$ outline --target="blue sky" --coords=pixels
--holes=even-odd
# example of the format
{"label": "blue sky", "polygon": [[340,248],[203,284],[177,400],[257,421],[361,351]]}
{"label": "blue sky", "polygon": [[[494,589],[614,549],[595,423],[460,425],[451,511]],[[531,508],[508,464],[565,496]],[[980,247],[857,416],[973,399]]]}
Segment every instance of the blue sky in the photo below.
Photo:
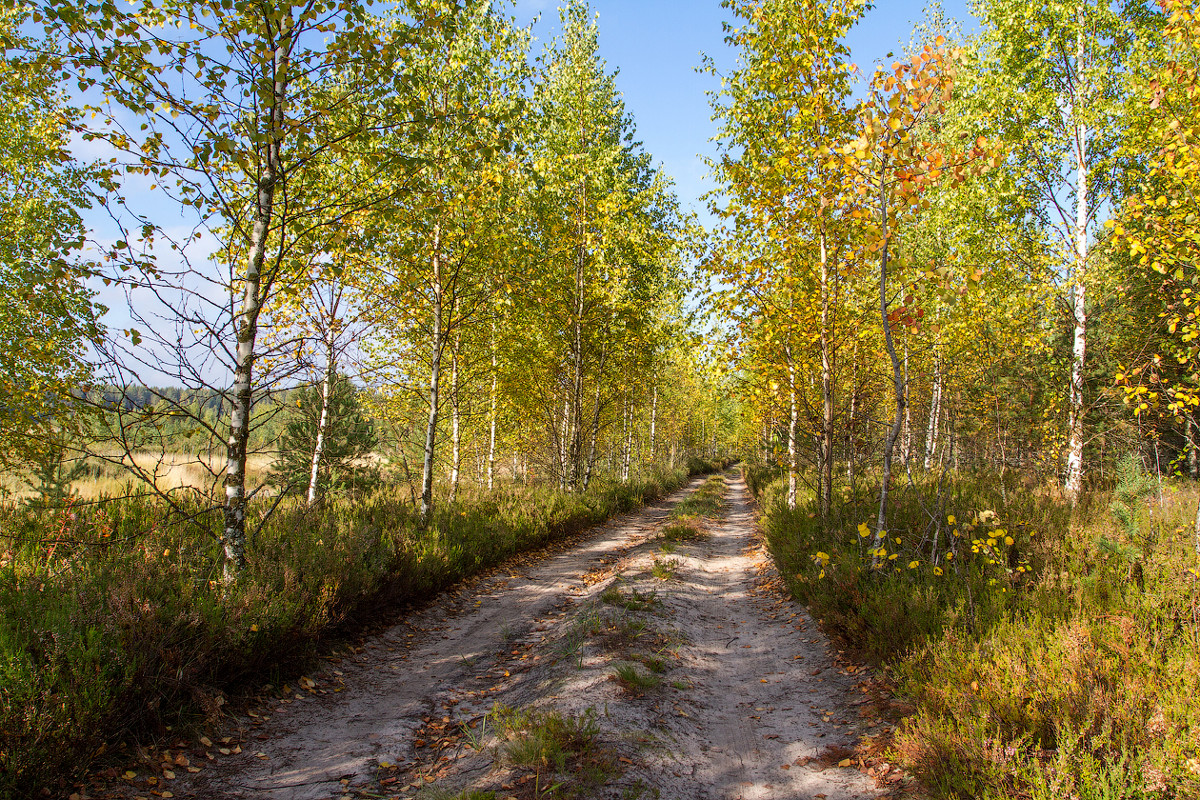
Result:
{"label": "blue sky", "polygon": [[[600,49],[610,71],[619,70],[617,82],[644,146],[675,180],[682,205],[701,211],[700,197],[708,187],[704,179],[707,171],[701,156],[714,153],[710,138],[716,133],[706,93],[716,85],[713,77],[695,72],[703,52],[713,58],[720,69],[733,66],[735,53],[723,42],[722,21],[727,17],[718,0],[591,0],[592,9],[599,14]],[[915,23],[923,18],[928,0],[876,0],[876,6],[847,38],[854,60],[864,72],[908,41]],[[558,25],[557,0],[516,0],[516,17],[524,25],[540,13],[541,19],[535,29],[537,49],[555,35]],[[944,15],[959,20],[968,31],[976,25],[965,0],[943,0]]]}

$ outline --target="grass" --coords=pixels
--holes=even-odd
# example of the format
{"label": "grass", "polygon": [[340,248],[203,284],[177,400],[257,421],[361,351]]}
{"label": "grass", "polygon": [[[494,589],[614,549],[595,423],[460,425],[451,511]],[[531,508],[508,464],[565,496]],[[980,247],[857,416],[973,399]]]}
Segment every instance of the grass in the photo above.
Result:
{"label": "grass", "polygon": [[666,672],[667,667],[666,663],[661,656],[653,656],[646,654],[634,653],[629,657],[633,660],[641,663],[653,673],[662,674]]}
{"label": "grass", "polygon": [[225,694],[263,683],[263,678],[302,668],[329,637],[398,604],[424,601],[442,588],[517,553],[547,545],[682,484],[686,476],[680,471],[625,484],[598,485],[582,496],[535,487],[507,487],[488,494],[474,493],[455,506],[442,504],[429,528],[420,528],[405,489],[387,486],[365,495],[340,497],[313,508],[288,498],[268,517],[272,499],[252,503],[247,526],[253,532],[247,570],[235,586],[220,584],[221,555],[215,536],[221,517],[197,503],[195,520],[187,526],[147,497],[37,509],[14,502],[0,507],[0,797],[29,797],[82,775],[98,754],[131,737],[152,737],[171,726],[198,724],[218,710]]}
{"label": "grass", "polygon": [[[130,455],[114,452],[67,462],[70,468],[78,471],[78,477],[70,482],[70,491],[85,501],[128,494],[137,483],[131,473],[131,466],[152,480],[159,491],[168,492],[188,488],[207,493],[219,484],[225,461],[224,457],[196,455],[179,452],[136,452]],[[266,479],[275,459],[271,455],[253,454],[247,457],[247,483],[253,487]],[[17,499],[32,498],[35,493],[28,485],[12,476],[0,476],[0,490],[6,490]]]}
{"label": "grass", "polygon": [[488,790],[475,790],[467,789],[456,792],[450,791],[436,787],[431,787],[421,790],[416,796],[421,800],[496,800],[496,792]]}
{"label": "grass", "polygon": [[673,547],[679,543],[693,542],[703,538],[707,535],[691,522],[672,522],[663,528],[660,535],[664,547],[669,545]]}
{"label": "grass", "polygon": [[759,482],[769,546],[793,594],[808,606],[829,633],[873,663],[887,665],[916,710],[894,736],[894,755],[938,798],[1200,798],[1200,638],[1200,557],[1195,518],[1200,489],[1193,484],[1151,481],[1127,464],[1116,487],[1085,497],[1073,510],[1056,499],[1057,494],[993,476],[958,476],[896,492],[886,543],[878,551],[858,527],[874,517],[872,495],[850,495],[824,519],[806,505],[791,511],[778,502],[779,483]]}
{"label": "grass", "polygon": [[612,677],[626,690],[637,692],[657,688],[662,682],[661,676],[652,672],[642,672],[634,663],[624,663],[616,666]]}
{"label": "grass", "polygon": [[678,559],[663,559],[655,558],[651,568],[651,575],[658,580],[666,581],[674,578],[681,563]]}
{"label": "grass", "polygon": [[602,592],[600,596],[601,602],[623,608],[628,611],[650,611],[660,604],[656,591],[642,592],[634,588],[630,595],[626,595],[617,584],[613,583]]}
{"label": "grass", "polygon": [[670,554],[676,552],[679,544],[695,542],[707,538],[709,534],[700,525],[701,518],[714,519],[723,514],[726,485],[723,475],[714,475],[707,479],[696,491],[684,498],[672,509],[669,522],[662,528],[657,537],[662,554]]}
{"label": "grass", "polygon": [[697,490],[684,498],[672,509],[671,517],[678,520],[687,520],[701,517],[716,518],[721,514],[724,507],[724,497],[726,486],[723,476],[719,475],[712,475]]}
{"label": "grass", "polygon": [[580,715],[571,715],[555,710],[544,710],[533,708],[517,709],[497,705],[490,714],[502,743],[500,748],[503,759],[515,767],[532,771],[537,779],[535,794],[539,796],[574,797],[603,785],[618,771],[615,758],[599,741],[600,727],[597,711],[590,708]]}

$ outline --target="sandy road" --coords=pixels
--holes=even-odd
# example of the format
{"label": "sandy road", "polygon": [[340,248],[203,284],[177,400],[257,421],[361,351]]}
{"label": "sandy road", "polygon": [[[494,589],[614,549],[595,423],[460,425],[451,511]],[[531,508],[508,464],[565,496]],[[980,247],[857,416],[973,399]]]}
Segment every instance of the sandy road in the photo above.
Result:
{"label": "sandy road", "polygon": [[755,520],[743,481],[731,481],[726,519],[713,529],[710,539],[681,556],[677,579],[663,596],[667,615],[690,644],[680,650],[679,670],[693,687],[677,704],[683,712],[663,718],[672,742],[659,757],[649,759],[645,770],[665,798],[827,798],[833,800],[875,797],[874,783],[854,769],[812,769],[804,763],[832,747],[855,744],[862,723],[847,707],[855,682],[835,666],[826,640],[802,608],[764,589],[757,577],[764,555],[753,547]]}
{"label": "sandy road", "polygon": [[[802,609],[761,587],[762,553],[754,548],[754,519],[743,482],[730,472],[726,515],[700,540],[666,548],[657,536],[674,504],[702,478],[659,504],[613,519],[577,546],[536,563],[514,562],[510,570],[465,585],[234,722],[225,743],[219,739],[191,756],[201,771],[176,777],[168,786],[174,797],[237,798],[445,797],[466,788],[494,791],[496,798],[541,796],[504,755],[502,740],[468,732],[496,707],[554,709],[568,715],[591,715],[599,725],[598,741],[607,767],[574,792],[598,797],[699,799],[816,798],[846,800],[878,796],[873,782],[854,769],[816,768],[808,762],[833,745],[852,743],[863,729],[850,710],[854,679],[835,668],[826,641]],[[665,682],[647,691],[631,691],[613,679],[614,667],[653,649],[659,655]],[[654,600],[637,614],[603,603],[601,595],[610,587]]]}
{"label": "sandy road", "polygon": [[344,781],[356,782],[369,775],[378,764],[404,762],[413,756],[414,731],[462,687],[469,686],[480,703],[505,670],[495,670],[495,653],[503,653],[508,642],[531,635],[537,621],[580,586],[579,577],[612,561],[653,534],[677,501],[703,481],[698,478],[666,500],[615,518],[597,528],[587,542],[517,573],[499,573],[481,581],[472,581],[382,634],[350,657],[328,667],[289,692],[243,719],[223,749],[218,739],[203,759],[191,758],[205,767],[192,777],[181,776],[170,788],[174,796],[208,798],[265,797],[301,800],[339,796]]}

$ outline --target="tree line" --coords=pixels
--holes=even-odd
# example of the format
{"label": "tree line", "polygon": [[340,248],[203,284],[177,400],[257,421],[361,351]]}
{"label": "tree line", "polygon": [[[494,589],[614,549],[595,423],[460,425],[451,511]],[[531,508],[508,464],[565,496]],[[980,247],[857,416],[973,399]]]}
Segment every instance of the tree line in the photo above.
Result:
{"label": "tree line", "polygon": [[[25,139],[4,144],[7,209],[26,209],[28,219],[3,219],[22,251],[4,254],[0,285],[28,301],[0,321],[10,401],[3,404],[3,459],[10,470],[44,458],[54,442],[121,462],[181,427],[194,431],[196,459],[218,466],[228,579],[245,565],[247,502],[265,487],[247,484],[247,458],[278,448],[278,438],[251,435],[301,385],[316,386],[308,502],[318,502],[341,381],[350,381],[371,424],[391,446],[383,455],[412,477],[422,517],[430,519],[438,479],[453,498],[463,480],[491,489],[501,474],[583,492],[600,474],[623,479],[644,467],[714,452],[728,403],[689,326],[687,266],[699,235],[694,220],[680,210],[671,180],[643,149],[598,47],[598,25],[585,2],[561,10],[561,34],[531,59],[531,36],[500,4],[477,0],[410,0],[384,8],[353,0],[305,0],[264,5],[246,0],[161,1],[128,8],[87,2],[10,4],[2,21],[8,113],[29,113],[5,129]],[[130,321],[101,325],[114,296]],[[87,163],[71,155],[80,142],[102,155]],[[51,321],[55,336],[38,339],[37,321]],[[86,221],[108,217],[103,232]]]}
{"label": "tree line", "polygon": [[981,26],[970,36],[935,11],[916,29],[905,51],[871,70],[858,69],[841,41],[872,5],[860,0],[728,1],[727,40],[742,56],[713,103],[722,126],[713,205],[720,220],[706,264],[714,279],[713,306],[730,321],[731,368],[739,374],[744,398],[741,442],[788,473],[788,503],[807,481],[824,512],[866,476],[883,482],[874,536],[885,530],[888,486],[914,473],[977,469],[1000,474],[1012,471],[1057,481],[1065,498],[1077,501],[1086,486],[1103,484],[1120,454],[1134,452],[1153,469],[1197,474],[1195,305],[1197,8],[1185,0],[1020,3],[978,0],[970,6]]}

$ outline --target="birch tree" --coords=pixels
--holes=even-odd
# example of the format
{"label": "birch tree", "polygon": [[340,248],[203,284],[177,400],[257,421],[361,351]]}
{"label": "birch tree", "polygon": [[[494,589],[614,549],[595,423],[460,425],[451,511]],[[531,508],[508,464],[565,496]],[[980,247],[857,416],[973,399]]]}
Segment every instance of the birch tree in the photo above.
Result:
{"label": "birch tree", "polygon": [[723,124],[721,135],[722,156],[714,166],[723,186],[721,215],[735,225],[772,238],[780,251],[751,265],[724,262],[733,269],[779,271],[779,289],[794,293],[789,299],[760,292],[758,301],[767,300],[783,311],[781,353],[786,361],[788,396],[789,507],[795,507],[797,492],[797,432],[800,412],[797,351],[805,349],[810,337],[819,348],[821,393],[818,427],[818,497],[823,513],[831,507],[834,453],[839,285],[847,265],[842,252],[851,242],[843,164],[819,156],[822,146],[845,137],[851,127],[849,52],[841,41],[868,6],[859,0],[806,0],[802,3],[725,1],[737,20],[727,28],[729,44],[739,48],[740,67],[723,79],[721,93],[714,97],[714,107]]}
{"label": "birch tree", "polygon": [[45,445],[62,427],[72,427],[73,393],[91,379],[85,347],[100,338],[94,295],[82,282],[91,270],[81,257],[85,234],[80,212],[90,204],[89,188],[98,189],[103,175],[94,167],[78,163],[69,153],[69,131],[80,116],[67,106],[56,76],[21,56],[38,45],[16,32],[25,15],[8,10],[0,12],[0,40],[6,49],[0,67],[0,292],[5,298],[0,313],[0,467],[20,469],[46,458]]}
{"label": "birch tree", "polygon": [[1048,233],[1068,299],[1072,346],[1067,401],[1067,441],[1065,450],[1064,491],[1074,501],[1083,488],[1087,401],[1085,391],[1088,339],[1088,282],[1095,257],[1098,225],[1113,200],[1116,187],[1113,156],[1129,68],[1137,50],[1152,32],[1155,15],[1142,0],[1058,0],[1036,4],[994,0],[978,0],[973,9],[985,26],[984,37],[990,68],[981,89],[992,112],[995,128],[1015,154],[1032,210]]}
{"label": "birch tree", "polygon": [[[376,321],[384,339],[376,354],[384,361],[376,375],[397,392],[420,391],[424,398],[420,514],[427,522],[433,513],[439,430],[446,395],[444,383],[455,375],[456,346],[469,326],[490,325],[491,299],[496,287],[490,279],[497,233],[503,229],[502,191],[511,172],[509,151],[523,102],[527,37],[483,0],[459,4],[450,0],[421,0],[412,6],[427,33],[410,52],[408,68],[414,76],[414,91],[421,108],[422,126],[399,132],[387,144],[419,166],[416,172],[383,173],[383,180],[404,187],[394,204],[372,224],[378,250],[373,263],[363,265],[376,296]],[[434,25],[454,14],[455,24]]]}
{"label": "birch tree", "polygon": [[671,276],[679,267],[675,252],[682,233],[671,185],[635,142],[632,121],[626,113],[614,81],[598,54],[598,28],[586,3],[573,2],[561,12],[563,33],[544,54],[545,74],[534,90],[530,149],[537,183],[530,195],[534,263],[525,286],[527,320],[538,333],[531,340],[530,361],[538,365],[538,409],[554,451],[548,460],[564,489],[583,490],[591,478],[604,413],[616,403],[621,361],[636,341],[646,343],[657,311],[669,303]]}
{"label": "birch tree", "polygon": [[[226,581],[234,580],[246,563],[247,452],[254,403],[264,381],[256,370],[264,308],[296,262],[289,255],[316,217],[323,223],[367,204],[359,186],[343,186],[330,196],[303,192],[304,177],[331,148],[358,148],[388,121],[371,117],[362,97],[388,92],[404,74],[396,69],[409,28],[404,24],[382,26],[366,4],[351,0],[297,0],[267,5],[240,0],[160,1],[125,8],[109,4],[39,2],[31,4],[33,20],[44,24],[50,46],[38,53],[39,63],[77,79],[94,119],[83,133],[118,152],[117,165],[127,180],[158,194],[152,208],[135,208],[129,192],[108,200],[123,233],[112,250],[112,260],[128,269],[111,271],[110,279],[158,300],[170,325],[152,324],[131,335],[128,348],[112,345],[113,373],[136,374],[141,365],[162,373],[164,356],[177,379],[211,382],[216,374],[227,370],[223,524]],[[207,235],[207,247],[217,244],[218,269],[208,268],[187,247]],[[352,104],[359,112],[354,125],[333,124],[338,110]],[[180,237],[178,221],[162,213],[164,206],[182,214],[189,231]],[[143,331],[155,348],[136,352]]]}

